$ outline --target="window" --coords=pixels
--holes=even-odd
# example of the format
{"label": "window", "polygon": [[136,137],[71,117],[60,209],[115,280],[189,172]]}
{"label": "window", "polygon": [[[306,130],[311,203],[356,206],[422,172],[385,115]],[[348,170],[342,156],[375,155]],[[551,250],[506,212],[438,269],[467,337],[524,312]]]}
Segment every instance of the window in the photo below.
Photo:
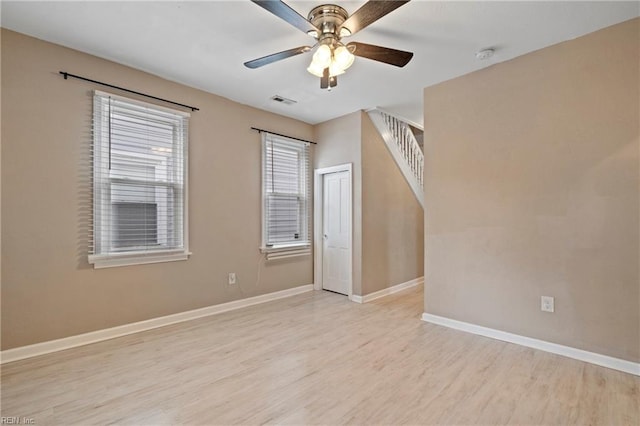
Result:
{"label": "window", "polygon": [[186,220],[186,193],[188,122],[189,114],[96,91],[94,97],[93,142],[93,237],[89,260],[96,268],[177,260],[185,260],[188,256]]}
{"label": "window", "polygon": [[299,248],[308,250],[310,243],[310,213],[309,144],[291,139],[263,132],[263,168],[263,250],[268,251],[281,248]]}

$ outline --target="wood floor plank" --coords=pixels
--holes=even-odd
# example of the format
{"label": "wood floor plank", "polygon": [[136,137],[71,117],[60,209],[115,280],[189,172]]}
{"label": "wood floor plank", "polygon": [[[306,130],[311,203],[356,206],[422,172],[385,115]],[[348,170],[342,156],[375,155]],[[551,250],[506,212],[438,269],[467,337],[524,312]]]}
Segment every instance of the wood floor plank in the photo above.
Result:
{"label": "wood floor plank", "polygon": [[37,425],[112,424],[124,425],[313,424],[578,424],[635,425],[640,424],[640,378],[555,355],[422,322],[423,301],[421,288],[413,288],[363,305],[350,302],[347,298],[329,292],[312,292],[235,311],[4,365],[1,372],[1,415],[33,418]]}

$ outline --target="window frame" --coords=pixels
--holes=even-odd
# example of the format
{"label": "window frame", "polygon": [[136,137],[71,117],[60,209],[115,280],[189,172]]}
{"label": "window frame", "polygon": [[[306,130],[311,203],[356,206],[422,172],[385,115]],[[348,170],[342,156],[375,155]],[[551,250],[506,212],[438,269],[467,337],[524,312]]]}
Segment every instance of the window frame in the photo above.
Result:
{"label": "window frame", "polygon": [[[112,267],[137,265],[187,260],[191,254],[189,250],[188,200],[188,168],[189,134],[188,130],[190,114],[186,112],[173,109],[101,91],[95,90],[92,95],[93,103],[93,127],[92,144],[93,154],[90,161],[92,173],[92,205],[93,213],[92,218],[93,234],[88,261],[96,269]],[[140,250],[126,251],[119,251],[111,249],[103,253],[103,242],[107,241],[106,249],[110,247],[109,240],[110,236],[104,221],[113,218],[104,219],[100,216],[104,206],[111,203],[111,187],[120,180],[128,184],[148,184],[148,181],[134,179],[103,176],[105,160],[101,154],[101,150],[108,142],[109,134],[103,131],[104,123],[100,121],[105,119],[108,113],[104,110],[102,103],[100,109],[97,108],[100,101],[98,97],[109,98],[136,106],[176,116],[184,128],[174,131],[173,143],[176,144],[176,138],[183,138],[180,142],[182,149],[182,189],[175,184],[163,183],[158,185],[173,188],[174,193],[177,187],[182,194],[182,247],[153,250],[144,245]],[[180,200],[180,195],[176,194],[173,206]],[[112,153],[112,156],[126,156],[126,154]]]}
{"label": "window frame", "polygon": [[[311,180],[311,151],[309,143],[279,135],[275,135],[267,132],[262,132],[261,149],[261,191],[262,195],[261,200],[261,219],[262,235],[260,249],[261,253],[272,253],[285,252],[293,254],[308,254],[312,244],[311,217],[311,199],[312,195]],[[267,146],[270,137],[282,142],[289,143],[296,147],[301,144],[304,146],[298,151],[306,152],[306,159],[300,159],[297,166],[301,169],[301,162],[306,162],[305,181],[297,183],[299,187],[304,190],[304,224],[300,227],[306,234],[306,240],[299,242],[293,242],[278,244],[268,245],[267,201],[268,195],[266,176]],[[297,196],[292,194],[284,194],[292,197]],[[300,197],[302,193],[300,192],[296,195]],[[302,213],[298,218],[302,218]]]}

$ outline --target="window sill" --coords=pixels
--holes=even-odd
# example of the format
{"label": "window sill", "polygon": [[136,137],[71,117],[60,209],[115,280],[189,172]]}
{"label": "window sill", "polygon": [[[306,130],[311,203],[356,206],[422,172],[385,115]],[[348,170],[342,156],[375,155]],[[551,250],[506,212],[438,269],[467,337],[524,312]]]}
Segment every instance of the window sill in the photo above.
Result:
{"label": "window sill", "polygon": [[261,247],[260,249],[262,253],[266,253],[266,260],[272,260],[283,259],[296,257],[307,256],[311,256],[311,244],[300,244],[283,246],[269,247]]}
{"label": "window sill", "polygon": [[160,251],[158,252],[134,253],[99,255],[89,255],[88,262],[94,266],[94,269],[98,269],[114,267],[129,266],[147,264],[189,260],[188,259],[191,253],[187,251]]}
{"label": "window sill", "polygon": [[262,253],[274,253],[287,251],[300,250],[307,250],[311,248],[311,244],[307,243],[303,243],[301,244],[297,244],[283,245],[267,247],[263,246],[259,248]]}

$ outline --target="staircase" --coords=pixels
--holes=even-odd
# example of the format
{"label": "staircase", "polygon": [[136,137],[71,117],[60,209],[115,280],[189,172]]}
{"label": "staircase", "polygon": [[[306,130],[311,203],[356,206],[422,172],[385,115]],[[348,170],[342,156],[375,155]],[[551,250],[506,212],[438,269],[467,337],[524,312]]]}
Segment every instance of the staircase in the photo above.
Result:
{"label": "staircase", "polygon": [[423,129],[419,126],[414,124],[410,124],[397,116],[377,108],[367,111],[374,125],[382,137],[388,149],[416,197],[424,210],[423,172],[424,164],[424,156],[423,151],[418,142],[414,133],[413,127],[420,131]]}

